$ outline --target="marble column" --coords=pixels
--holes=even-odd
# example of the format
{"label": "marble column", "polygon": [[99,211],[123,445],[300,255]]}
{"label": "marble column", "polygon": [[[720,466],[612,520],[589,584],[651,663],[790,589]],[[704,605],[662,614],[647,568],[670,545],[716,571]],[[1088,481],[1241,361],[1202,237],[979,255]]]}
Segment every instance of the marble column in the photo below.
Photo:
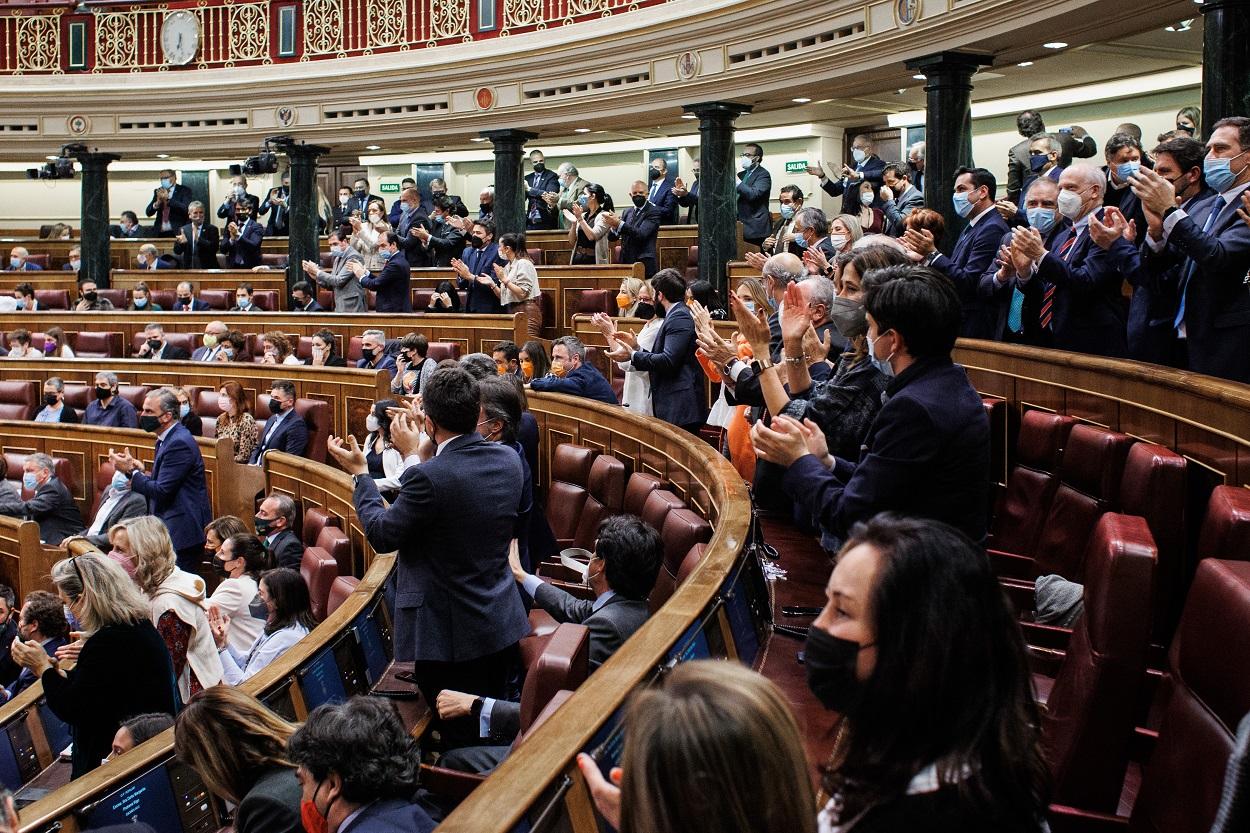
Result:
{"label": "marble column", "polygon": [[[926,122],[926,151],[924,189],[925,205],[941,213],[946,223],[946,231],[941,248],[949,253],[966,222],[954,212],[951,196],[954,188],[954,172],[958,167],[973,165],[971,119],[972,75],[982,66],[992,64],[991,57],[979,54],[956,52],[941,52],[913,59],[905,63],[907,69],[925,74],[927,99]],[[999,183],[998,198],[1005,194],[1005,183]]]}
{"label": "marble column", "polygon": [[699,276],[710,282],[722,303],[726,298],[726,263],[737,258],[737,212],[736,171],[734,145],[734,123],[738,116],[751,112],[753,106],[732,102],[713,101],[683,105],[683,110],[698,116],[700,133],[700,167],[698,209]]}
{"label": "marble column", "polygon": [[288,257],[287,280],[288,292],[295,283],[308,280],[300,265],[306,260],[319,262],[320,211],[316,181],[317,162],[319,157],[329,152],[329,147],[291,143],[280,148],[288,156],[291,181],[290,188],[288,226]]}
{"label": "marble column", "polygon": [[1206,0],[1199,8],[1203,16],[1204,36],[1201,107],[1202,112],[1200,140],[1210,136],[1210,125],[1223,118],[1233,116],[1250,116],[1250,0]]}
{"label": "marble column", "polygon": [[492,141],[494,154],[494,221],[496,228],[495,239],[506,233],[524,233],[526,229],[526,210],[527,202],[522,173],[522,162],[525,143],[535,138],[537,134],[515,129],[481,131],[480,135]]}
{"label": "marble column", "polygon": [[95,152],[81,152],[73,155],[81,168],[81,262],[79,278],[94,280],[101,289],[109,287],[111,263],[109,226],[110,218],[108,187],[108,165],[122,157],[116,154]]}

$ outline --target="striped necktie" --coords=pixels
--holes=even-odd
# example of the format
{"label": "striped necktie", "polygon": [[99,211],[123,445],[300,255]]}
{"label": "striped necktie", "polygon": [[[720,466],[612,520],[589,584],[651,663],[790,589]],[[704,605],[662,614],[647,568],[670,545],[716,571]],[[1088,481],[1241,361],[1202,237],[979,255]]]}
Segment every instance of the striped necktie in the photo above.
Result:
{"label": "striped necktie", "polygon": [[[1053,319],[1053,304],[1056,285],[1047,283],[1044,290],[1042,304],[1039,314],[1039,322],[1042,329],[1050,330]],[[1079,235],[1079,230],[1075,230],[1072,235],[1063,245],[1058,252],[1058,256],[1066,261],[1069,254]]]}

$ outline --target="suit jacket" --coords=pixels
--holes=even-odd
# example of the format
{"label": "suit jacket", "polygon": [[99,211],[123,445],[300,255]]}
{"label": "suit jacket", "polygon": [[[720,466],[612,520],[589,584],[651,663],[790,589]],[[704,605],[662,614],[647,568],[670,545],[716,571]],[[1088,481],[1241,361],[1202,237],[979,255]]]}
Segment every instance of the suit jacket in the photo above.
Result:
{"label": "suit jacket", "polygon": [[[621,263],[626,264],[634,263],[646,257],[657,261],[656,246],[659,226],[663,221],[661,208],[648,202],[640,209],[631,205],[622,215],[622,223],[610,233],[613,238],[621,240]],[[669,196],[672,196],[670,187]]]}
{"label": "suit jacket", "polygon": [[266,421],[260,435],[260,440],[251,455],[249,462],[253,464],[259,464],[264,453],[270,450],[277,450],[300,456],[304,454],[308,441],[308,430],[304,419],[293,410],[284,413],[282,420],[277,426],[272,437],[269,436],[271,425],[281,415],[271,415]]}
{"label": "suit jacket", "polygon": [[203,458],[194,438],[188,430],[179,423],[175,423],[158,442],[151,476],[136,472],[131,478],[131,490],[148,498],[149,513],[157,516],[167,525],[175,550],[201,545],[205,542],[204,528],[212,518],[208,497]]}
{"label": "suit jacket", "polygon": [[305,548],[299,537],[291,529],[282,529],[271,543],[266,543],[266,548],[273,558],[274,564],[279,567],[286,567],[299,570]]}
{"label": "suit jacket", "polygon": [[192,356],[183,348],[166,342],[161,351],[159,360],[189,360]]}
{"label": "suit jacket", "polygon": [[[1044,281],[1031,280],[1022,283],[1013,274],[1004,285],[997,282],[998,265],[996,260],[991,262],[981,277],[979,292],[984,302],[983,313],[986,324],[985,337],[997,341],[1004,340],[1048,348],[1052,346],[1053,336],[1051,330],[1042,330],[1040,326],[1040,312],[1044,291]],[[1021,317],[1022,330],[1019,334],[1009,332],[1008,325],[1011,305],[1016,288],[1023,294]],[[1056,224],[1044,238],[1044,245],[1048,250],[1053,249],[1053,242],[1057,234],[1071,225],[1065,218],[1057,218]],[[1010,245],[1015,225],[1003,235],[999,245]],[[1028,227],[1027,218],[1020,225]]]}
{"label": "suit jacket", "polygon": [[297,306],[292,309],[292,312],[324,312],[325,310],[314,298],[309,301],[308,306],[300,307]]}
{"label": "suit jacket", "polygon": [[[207,311],[212,308],[205,302],[197,298],[193,297],[191,304],[187,305],[183,304],[180,300],[175,300],[171,308],[172,311],[181,312],[189,311],[194,312]],[[199,352],[199,348],[192,354]]]}
{"label": "suit jacket", "polygon": [[922,192],[913,186],[909,185],[908,189],[896,196],[894,200],[886,201],[882,204],[881,208],[886,220],[886,233],[895,236],[901,236],[903,232],[903,223],[907,215],[914,210],[924,207],[924,197]]}
{"label": "suit jacket", "polygon": [[[464,312],[483,314],[497,314],[503,311],[498,298],[490,288],[473,280],[467,280],[457,277],[457,288],[467,291]],[[506,265],[506,261],[499,256],[497,244],[493,242],[483,248],[466,247],[461,254],[460,258],[469,268],[471,275],[486,275],[497,282],[494,272],[494,264]]]}
{"label": "suit jacket", "polygon": [[242,230],[237,240],[232,240],[228,235],[221,241],[220,250],[227,256],[226,261],[227,268],[251,268],[260,264],[261,260],[261,245],[265,232],[264,227],[254,219],[250,219]]}
{"label": "suit jacket", "polygon": [[284,236],[288,234],[289,228],[289,205],[282,205],[274,206],[269,200],[275,196],[289,200],[289,189],[285,189],[280,186],[270,190],[257,209],[258,216],[270,215],[266,226],[266,234],[270,236]]}
{"label": "suit jacket", "polygon": [[20,269],[15,269],[7,266],[6,271],[42,271],[43,267],[35,263],[29,261],[25,261]]}
{"label": "suit jacket", "polygon": [[421,806],[397,799],[389,799],[374,802],[368,805],[348,823],[340,828],[338,833],[429,833],[435,829],[435,823]]}
{"label": "suit jacket", "polygon": [[952,279],[961,298],[963,317],[961,337],[988,338],[991,328],[984,299],[979,292],[981,277],[994,261],[1001,241],[1009,226],[992,206],[972,225],[966,226],[960,235],[950,256],[938,252],[930,264]]}
{"label": "suit jacket", "polygon": [[254,195],[247,191],[242,198],[235,198],[232,191],[230,196],[226,198],[218,208],[216,213],[218,218],[228,222],[233,220],[235,216],[235,208],[240,200],[248,200],[258,212],[259,199]]}
{"label": "suit jacket", "polygon": [[128,490],[119,502],[114,505],[106,517],[99,534],[95,535],[86,535],[86,529],[80,530],[79,534],[83,534],[93,547],[103,552],[109,551],[111,546],[107,533],[110,528],[121,521],[148,514],[148,501],[144,495]]}
{"label": "suit jacket", "polygon": [[236,833],[303,833],[304,829],[301,819],[300,808],[302,790],[295,775],[295,770],[287,767],[274,767],[261,775],[239,804],[236,815],[235,827]]}
{"label": "suit jacket", "polygon": [[[821,188],[829,195],[835,197],[841,196],[843,199],[840,213],[845,214],[857,215],[861,207],[859,189],[863,180],[857,180],[853,183],[848,183],[841,179],[826,178],[821,184]],[[855,170],[879,189],[883,183],[883,172],[886,164],[879,156],[873,155],[856,165]]]}
{"label": "suit jacket", "polygon": [[633,600],[614,594],[596,611],[592,610],[594,602],[577,598],[559,588],[545,582],[535,590],[534,602],[558,622],[570,622],[584,625],[589,629],[590,647],[589,661],[592,671],[602,664],[631,636],[645,623],[651,613],[647,600]]}
{"label": "suit jacket", "polygon": [[660,223],[666,225],[677,222],[678,205],[676,196],[672,193],[673,179],[667,176],[657,181],[648,181],[648,201],[659,210]]}
{"label": "suit jacket", "polygon": [[737,174],[737,217],[743,224],[743,238],[750,242],[758,242],[767,237],[771,221],[769,210],[769,203],[771,195],[771,176],[767,170],[760,165]]}
{"label": "suit jacket", "polygon": [[702,423],[706,416],[703,400],[702,370],[695,355],[694,319],[683,301],[670,306],[658,331],[651,351],[634,351],[631,360],[634,369],[649,372],[654,416],[678,426],[689,426]]}
{"label": "suit jacket", "polygon": [[174,254],[180,258],[181,269],[215,269],[219,267],[216,255],[220,245],[220,229],[207,221],[200,226],[200,235],[195,244],[192,244],[192,224],[188,223],[181,226],[180,231],[187,243],[174,243]]}
{"label": "suit jacket", "polygon": [[318,285],[334,291],[334,312],[367,312],[367,297],[359,280],[348,266],[352,263],[363,263],[363,257],[350,246],[343,254],[334,254],[330,271],[320,270],[315,279]]}
{"label": "suit jacket", "polygon": [[83,528],[81,515],[67,487],[54,475],[45,483],[37,488],[30,500],[21,502],[21,512],[23,516],[38,523],[41,540],[50,545],[59,545],[63,539]]}
{"label": "suit jacket", "polygon": [[447,267],[451,265],[451,260],[459,256],[465,250],[465,235],[444,222],[436,223],[430,222],[431,231],[429,239],[423,244],[425,251],[425,261],[434,267]]}
{"label": "suit jacket", "polygon": [[524,475],[521,458],[510,446],[486,442],[476,433],[455,437],[431,460],[409,468],[402,474],[400,492],[389,508],[385,506],[372,477],[356,477],[354,499],[356,510],[370,544],[382,552],[398,550],[395,605],[394,654],[397,661],[465,662],[502,651],[530,632],[530,626],[506,558],[520,507]]}
{"label": "suit jacket", "polygon": [[[1025,191],[1024,184],[1031,174],[1029,149],[1030,139],[1024,138],[1009,150],[1008,173],[1006,188],[1006,199],[1014,203],[1018,202],[1021,194]],[[1073,157],[1086,158],[1093,156],[1097,152],[1096,142],[1089,136],[1077,140],[1071,133],[1055,133],[1062,147],[1062,151],[1059,164],[1066,167]]]}
{"label": "suit jacket", "polygon": [[698,224],[698,204],[699,180],[696,178],[689,186],[685,195],[676,197],[678,205],[687,209],[686,216],[684,222],[687,224]]}
{"label": "suit jacket", "polygon": [[558,227],[557,208],[549,207],[541,195],[549,192],[560,193],[559,176],[553,170],[545,170],[541,173],[531,172],[524,177],[527,198],[526,229],[554,229]]}
{"label": "suit jacket", "polygon": [[171,228],[168,232],[162,231],[162,218],[158,215],[157,194],[158,189],[154,189],[152,198],[145,210],[146,216],[156,218],[153,224],[153,231],[157,237],[176,237],[177,231],[188,222],[188,206],[194,200],[190,188],[184,184],[176,183],[170,192],[168,202],[169,221]]}
{"label": "suit jacket", "polygon": [[608,380],[593,366],[584,363],[563,377],[549,376],[536,378],[531,383],[531,389],[539,391],[556,392],[581,397],[614,405],[620,404]]}
{"label": "suit jacket", "polygon": [[402,252],[397,252],[389,259],[381,272],[375,276],[372,272],[359,280],[362,287],[376,291],[375,310],[378,314],[389,313],[412,313],[411,296],[411,267]]}
{"label": "suit jacket", "polygon": [[[9,699],[15,697],[36,681],[34,674],[27,668],[23,668],[12,685],[8,687]],[[55,655],[55,651],[69,642],[68,638],[60,637],[52,637],[43,646],[46,652],[50,657]]]}
{"label": "suit jacket", "polygon": [[427,216],[413,212],[406,216],[401,216],[399,223],[393,226],[399,239],[399,246],[405,257],[412,266],[417,267],[429,266],[431,262],[430,254],[421,240],[411,234],[412,229],[419,227],[424,228],[428,231],[432,228]]}

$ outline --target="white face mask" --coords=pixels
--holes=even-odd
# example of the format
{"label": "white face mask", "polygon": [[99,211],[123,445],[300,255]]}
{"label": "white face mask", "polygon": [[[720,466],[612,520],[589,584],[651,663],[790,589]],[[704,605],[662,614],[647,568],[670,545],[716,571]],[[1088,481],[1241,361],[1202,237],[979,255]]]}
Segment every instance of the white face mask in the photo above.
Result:
{"label": "white face mask", "polygon": [[218,396],[218,404],[219,410],[223,413],[229,413],[231,408],[232,402],[228,397],[222,396]]}
{"label": "white face mask", "polygon": [[372,412],[366,416],[366,430],[370,433],[376,433],[379,429],[379,425],[378,418]]}
{"label": "white face mask", "polygon": [[846,244],[848,239],[846,235],[831,235],[830,240],[831,243],[836,250],[840,250]]}
{"label": "white face mask", "polygon": [[1064,189],[1059,192],[1057,200],[1058,209],[1061,214],[1069,219],[1074,221],[1080,216],[1082,207],[1083,201],[1079,194],[1073,191]]}

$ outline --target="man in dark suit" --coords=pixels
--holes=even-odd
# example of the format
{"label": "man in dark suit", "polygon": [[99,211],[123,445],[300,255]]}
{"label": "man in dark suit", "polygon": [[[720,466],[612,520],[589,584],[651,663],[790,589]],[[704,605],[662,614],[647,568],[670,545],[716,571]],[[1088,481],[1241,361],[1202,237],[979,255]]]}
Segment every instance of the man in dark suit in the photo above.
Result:
{"label": "man in dark suit", "polygon": [[463,251],[460,259],[452,259],[451,265],[457,274],[457,287],[467,292],[464,312],[480,314],[496,314],[502,312],[500,302],[491,285],[499,283],[494,271],[495,265],[507,265],[498,252],[498,246],[494,239],[495,226],[490,221],[474,221],[467,239],[468,245]]}
{"label": "man in dark suit", "polygon": [[1104,143],[1104,155],[1106,162],[1102,169],[1106,180],[1104,206],[1117,208],[1134,226],[1138,234],[1138,242],[1142,232],[1146,227],[1146,220],[1140,201],[1132,191],[1128,178],[1143,166],[1144,155],[1140,140],[1126,133],[1116,133]]}
{"label": "man in dark suit", "polygon": [[[40,645],[50,657],[54,657],[57,650],[69,643],[69,626],[62,603],[56,595],[46,591],[34,591],[26,595],[17,623],[17,635],[24,642],[34,642]],[[16,680],[3,690],[3,699],[7,701],[18,695],[36,681],[35,675],[27,667],[22,669]]]}
{"label": "man in dark suit", "polygon": [[[1047,348],[1052,346],[1053,335],[1050,328],[1042,329],[1040,315],[1045,286],[1043,281],[1020,279],[1011,256],[1011,245],[1018,226],[1012,226],[1002,237],[998,254],[981,278],[979,293],[983,300],[987,324],[986,338]],[[1036,229],[1047,251],[1055,250],[1053,242],[1056,235],[1072,224],[1058,212],[1057,199],[1060,186],[1048,178],[1042,178],[1034,181],[1024,194],[1024,212],[1015,215],[1022,221],[1022,227]],[[1031,273],[1031,259],[1025,271]]]}
{"label": "man in dark suit", "polygon": [[910,169],[901,163],[891,163],[884,168],[882,174],[884,184],[880,194],[882,203],[881,207],[886,221],[886,233],[896,237],[901,236],[903,232],[903,222],[912,211],[924,207],[924,197],[922,192],[912,184]]}
{"label": "man in dark suit", "polygon": [[[981,397],[971,385],[964,370],[951,362],[951,353],[960,328],[960,300],[949,279],[933,269],[908,265],[876,270],[865,284],[870,360],[892,378],[886,391],[888,397],[872,424],[857,461],[829,457],[821,459],[810,453],[800,424],[787,416],[775,416],[770,427],[758,421],[751,431],[757,457],[786,468],[782,488],[827,532],[844,540],[853,524],[887,510],[939,520],[955,526],[975,541],[984,540],[989,482],[990,430]],[[778,373],[776,364],[763,372]]]}
{"label": "man in dark suit", "polygon": [[845,214],[857,215],[861,207],[860,188],[864,181],[872,182],[875,190],[883,184],[883,172],[886,164],[875,152],[875,146],[868,136],[861,134],[853,137],[851,149],[855,167],[844,164],[841,169],[842,177],[836,180],[829,178],[820,166],[809,166],[808,171],[819,176],[822,190],[833,197],[841,196],[843,200],[840,213]]}
{"label": "man in dark suit", "polygon": [[666,160],[657,157],[651,161],[649,175],[650,182],[646,192],[648,201],[658,209],[662,225],[674,224],[677,220],[678,206],[677,199],[673,191],[673,180],[669,177]]}
{"label": "man in dark suit", "polygon": [[620,216],[608,215],[605,220],[611,230],[610,237],[621,241],[620,262],[624,264],[643,263],[645,278],[650,279],[658,269],[658,263],[656,246],[659,226],[662,222],[660,209],[652,203],[647,195],[647,186],[641,181],[635,181],[631,187],[631,200],[633,205]]}
{"label": "man in dark suit", "polygon": [[344,213],[350,217],[354,211],[359,211],[360,218],[366,218],[368,214],[368,205],[372,202],[384,202],[381,198],[369,193],[369,181],[365,178],[357,178],[353,183],[351,189],[351,197]]}
{"label": "man in dark suit", "polygon": [[[824,211],[814,207],[806,207],[797,212],[790,232],[794,235],[796,245],[805,252],[819,251],[831,266],[836,260],[840,247],[846,243],[842,239],[840,244],[836,244],[830,235],[830,223]],[[815,274],[819,271],[819,265],[809,256],[803,257],[808,272]]]}
{"label": "man in dark suit", "polygon": [[264,454],[272,449],[300,456],[304,455],[309,439],[307,425],[304,420],[295,410],[296,389],[294,383],[288,380],[276,380],[271,386],[269,408],[272,415],[267,419],[261,432],[261,439],[253,451],[249,461],[250,464],[259,465]]}
{"label": "man in dark suit", "polygon": [[[422,252],[422,261],[433,267],[449,267],[451,263],[465,248],[466,233],[453,225],[451,207],[447,200],[440,200],[433,205],[426,224],[414,224],[410,236],[418,241]],[[478,218],[489,222],[489,218]]]}
{"label": "man in dark suit", "polygon": [[110,237],[124,239],[128,239],[148,236],[138,222],[137,213],[128,210],[121,212],[119,224],[110,226]]}
{"label": "man in dark suit", "polygon": [[[429,251],[423,244],[421,231],[429,232],[430,225],[428,213],[418,209],[419,202],[419,193],[414,187],[402,192],[399,202],[400,214],[398,221],[392,226],[398,238],[400,249],[411,267],[423,267],[432,265]],[[440,198],[439,202],[446,202],[445,198]]]}
{"label": "man in dark suit", "polygon": [[675,269],[663,269],[651,281],[657,304],[663,311],[663,320],[651,351],[637,349],[635,339],[632,350],[620,341],[608,357],[616,361],[631,361],[634,369],[649,372],[654,416],[696,434],[703,426],[707,412],[703,402],[702,370],[695,355],[695,332],[693,316],[685,303],[685,281]]}
{"label": "man in dark suit", "polygon": [[259,198],[247,191],[247,178],[241,174],[232,176],[230,188],[227,196],[217,210],[217,217],[228,221],[237,216],[239,205],[248,204],[254,213],[259,205]]}
{"label": "man in dark suit", "polygon": [[[518,661],[517,644],[531,629],[507,561],[524,487],[522,459],[511,446],[485,441],[476,431],[481,409],[479,383],[460,366],[437,369],[422,385],[422,420],[428,441],[419,453],[417,429],[405,415],[396,416],[391,429],[393,444],[412,465],[401,474],[399,496],[387,507],[380,496],[363,453],[354,439],[331,438],[328,450],[355,481],[354,505],[369,542],[378,552],[398,551],[395,584],[394,658],[400,662],[413,662],[417,686],[427,703],[436,703],[441,690],[451,689],[483,697],[505,698]],[[454,747],[471,743],[479,734],[468,719],[441,725],[442,739]]]}
{"label": "man in dark suit", "polygon": [[234,221],[229,223],[226,228],[227,235],[220,245],[221,252],[226,255],[226,267],[234,269],[251,269],[261,263],[261,246],[265,231],[263,227],[254,219],[252,203],[243,200],[238,203]]}
{"label": "man in dark suit", "polygon": [[220,352],[226,347],[230,346],[228,339],[229,328],[221,320],[215,320],[205,325],[202,341],[202,346],[198,347],[192,352],[191,360],[198,362],[215,362]]}
{"label": "man in dark suit", "polygon": [[[1026,110],[1017,115],[1017,129],[1023,139],[1009,150],[1009,164],[1006,188],[1006,199],[1014,204],[1018,204],[1025,183],[1031,172],[1030,163],[1031,138],[1047,131],[1040,112]],[[1081,126],[1058,128],[1056,135],[1061,145],[1059,164],[1067,168],[1073,158],[1089,158],[1096,153],[1097,147],[1094,141]]]}
{"label": "man in dark suit", "polygon": [[153,271],[165,269],[177,269],[181,267],[180,259],[170,254],[161,254],[154,244],[146,243],[139,247],[136,257],[136,270]]}
{"label": "man in dark suit", "polygon": [[297,514],[295,502],[287,495],[276,493],[270,495],[263,500],[254,518],[255,529],[275,565],[299,570],[304,552],[304,545],[294,529]]}
{"label": "man in dark suit", "polygon": [[152,323],[145,326],[144,331],[144,341],[134,358],[158,360],[189,360],[192,355],[185,349],[169,343],[166,338],[162,324]]}
{"label": "man in dark suit", "polygon": [[[129,488],[129,477],[121,472],[115,472],[110,484],[101,497],[101,501],[94,518],[89,526],[71,537],[85,539],[93,548],[106,553],[110,551],[111,545],[108,536],[108,530],[121,521],[148,514],[147,498]],[[62,543],[67,545],[68,539]]]}
{"label": "man in dark suit", "polygon": [[188,205],[188,222],[182,226],[177,235],[173,253],[180,258],[180,266],[184,269],[218,269],[217,254],[220,244],[220,231],[214,224],[204,222],[205,212],[203,204],[197,200]]}
{"label": "man in dark suit", "polygon": [[771,222],[769,207],[771,191],[771,175],[761,164],[763,156],[762,148],[757,144],[746,144],[740,162],[741,169],[738,175],[737,192],[738,218],[743,224],[743,235],[746,242],[759,246],[768,235]]}
{"label": "man in dark suit", "polygon": [[[403,193],[409,189],[417,190],[417,182],[411,177],[405,177],[401,180],[400,189],[400,197],[396,198],[392,203],[388,213],[388,221],[392,228],[396,228],[402,216],[403,198]],[[418,196],[418,203],[423,209],[425,206],[425,201]]]}
{"label": "man in dark suit", "polygon": [[40,453],[28,455],[23,465],[22,489],[26,492],[32,493],[30,498],[5,507],[7,514],[32,520],[39,524],[40,538],[44,543],[55,546],[60,544],[63,539],[82,528],[81,516],[68,489],[55,475],[55,464],[50,456]]}
{"label": "man in dark suit", "polygon": [[359,280],[362,287],[375,291],[375,312],[380,313],[412,313],[411,296],[411,267],[399,248],[399,238],[395,232],[384,232],[380,238],[377,250],[379,256],[385,258],[386,264],[377,276],[369,272],[362,263],[352,262],[348,266]]}
{"label": "man in dark suit", "polygon": [[169,390],[161,388],[145,397],[139,420],[141,428],[157,436],[154,464],[150,476],[142,473],[140,462],[131,456],[128,449],[110,455],[115,469],[130,476],[130,489],[148,498],[149,513],[158,517],[164,522],[170,534],[180,568],[193,572],[203,558],[204,528],[212,518],[208,496],[203,458],[194,437],[180,422],[178,398]]}
{"label": "man in dark suit", "polygon": [[956,213],[969,221],[959,236],[950,257],[936,250],[931,232],[908,230],[901,239],[908,248],[922,257],[925,265],[931,265],[952,280],[963,303],[962,337],[989,338],[991,327],[985,299],[979,293],[981,277],[994,261],[1002,238],[1008,227],[1006,222],[995,208],[996,180],[987,169],[962,167],[956,170],[954,201]]}
{"label": "man in dark suit", "polygon": [[911,173],[911,183],[923,196],[924,190],[925,160],[926,144],[923,140],[915,143],[909,148],[907,157],[908,167]]}
{"label": "man in dark suit", "polygon": [[160,171],[160,185],[154,190],[152,199],[145,210],[146,216],[153,217],[153,234],[158,237],[173,237],[177,235],[180,228],[187,223],[189,206],[192,201],[192,194],[189,187],[177,183],[177,174],[172,168]]}
{"label": "man in dark suit", "polygon": [[393,378],[397,372],[397,365],[394,357],[386,352],[386,335],[383,330],[375,329],[368,329],[362,333],[360,342],[361,346],[361,358],[357,361],[355,366],[359,369],[378,370],[387,370]]}
{"label": "man in dark suit", "polygon": [[[348,223],[352,215],[353,208],[352,204],[353,196],[352,186],[342,184],[338,189],[338,197],[333,209],[333,228],[339,228]],[[362,210],[361,217],[367,216]]]}
{"label": "man in dark suit", "polygon": [[316,294],[311,284],[305,281],[296,282],[291,290],[292,312],[325,312],[324,308],[318,303]]}
{"label": "man in dark suit", "polygon": [[687,187],[681,177],[675,178],[672,190],[679,206],[687,209],[683,224],[694,225],[698,223],[698,204],[700,160],[696,158],[692,163],[693,182]]}
{"label": "man in dark suit", "polygon": [[761,244],[760,249],[762,254],[770,255],[785,252],[790,252],[801,257],[804,250],[795,238],[794,227],[796,214],[804,207],[804,194],[798,186],[788,185],[782,187],[779,192],[779,219],[772,227],[769,235]]}
{"label": "man in dark suit", "polygon": [[176,297],[171,309],[177,312],[198,312],[211,310],[210,305],[196,297],[194,285],[188,281],[181,281],[176,287]]}
{"label": "man in dark suit", "polygon": [[586,347],[580,340],[572,336],[565,336],[554,340],[552,348],[552,369],[550,375],[534,379],[531,383],[532,390],[557,392],[614,405],[620,404],[610,384],[596,368],[585,361]]}
{"label": "man in dark suit", "polygon": [[43,267],[29,260],[30,255],[27,249],[21,246],[15,246],[11,251],[10,260],[6,271],[41,271]]}
{"label": "man in dark suit", "polygon": [[1218,195],[1192,207],[1192,213],[1175,205],[1175,186],[1154,171],[1143,168],[1129,180],[1142,204],[1148,226],[1143,252],[1146,268],[1161,277],[1175,265],[1177,306],[1173,324],[1187,357],[1187,367],[1192,371],[1250,383],[1250,286],[1245,279],[1250,271],[1250,228],[1238,215],[1242,196],[1250,187],[1250,118],[1237,116],[1216,121],[1208,141],[1204,170],[1205,181]]}
{"label": "man in dark suit", "polygon": [[[535,149],[528,155],[533,171],[524,177],[527,198],[526,229],[554,229],[558,227],[558,218],[555,203],[560,191],[559,178],[555,171],[546,170],[544,153]],[[556,196],[549,198],[549,194]]]}
{"label": "man in dark suit", "polygon": [[280,185],[270,189],[265,199],[258,205],[258,216],[270,215],[265,229],[268,236],[286,236],[289,232],[289,216],[290,176],[289,172],[284,172],[281,177]]}

